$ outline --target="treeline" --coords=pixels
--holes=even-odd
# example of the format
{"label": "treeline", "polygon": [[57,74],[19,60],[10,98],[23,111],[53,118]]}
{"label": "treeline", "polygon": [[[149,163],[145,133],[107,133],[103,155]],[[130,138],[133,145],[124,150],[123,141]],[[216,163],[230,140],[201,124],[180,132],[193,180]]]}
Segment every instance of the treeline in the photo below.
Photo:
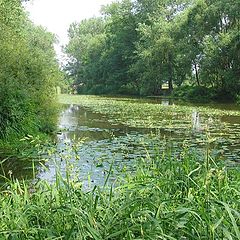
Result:
{"label": "treeline", "polygon": [[56,114],[55,89],[56,83],[61,77],[53,46],[54,42],[56,41],[55,36],[43,29],[42,27],[36,26],[30,21],[24,9],[20,0],[0,0],[0,142],[12,139],[16,139],[27,134],[35,134],[41,132],[49,132],[54,129],[56,122]]}
{"label": "treeline", "polygon": [[204,87],[215,90],[215,94],[227,96],[233,98],[237,96],[240,92],[240,1],[224,0],[123,0],[104,7],[102,11],[102,17],[85,20],[79,23],[72,23],[69,29],[69,44],[64,48],[69,57],[65,70],[73,81],[73,87],[77,88],[79,93],[92,93],[96,94],[115,93],[149,95],[161,93],[163,85],[168,87],[170,92],[176,87],[184,85],[199,86],[200,91]]}

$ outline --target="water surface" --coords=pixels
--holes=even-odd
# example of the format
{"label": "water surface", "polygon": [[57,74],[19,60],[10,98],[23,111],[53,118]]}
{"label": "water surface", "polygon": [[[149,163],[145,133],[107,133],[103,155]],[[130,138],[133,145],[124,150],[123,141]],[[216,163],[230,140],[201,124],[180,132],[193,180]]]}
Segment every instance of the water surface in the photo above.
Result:
{"label": "water surface", "polygon": [[[96,184],[102,186],[112,163],[113,166],[111,178],[113,182],[117,175],[121,175],[126,171],[134,171],[137,163],[141,158],[149,157],[157,152],[160,154],[166,148],[171,149],[172,154],[177,157],[185,146],[189,147],[191,151],[203,156],[208,135],[213,139],[211,145],[213,157],[225,159],[228,163],[235,163],[240,162],[240,116],[229,115],[228,110],[233,110],[238,111],[237,106],[231,105],[218,105],[210,106],[214,112],[214,109],[226,110],[226,115],[224,112],[217,116],[208,112],[202,112],[198,110],[199,105],[196,105],[196,109],[192,108],[191,113],[184,110],[189,106],[194,107],[195,105],[186,105],[166,99],[138,99],[116,98],[117,101],[138,104],[140,109],[141,104],[152,104],[161,105],[166,107],[162,114],[150,115],[145,114],[142,119],[137,119],[136,116],[125,116],[121,118],[121,112],[117,115],[105,114],[100,113],[80,104],[76,104],[64,105],[59,121],[59,127],[61,131],[57,137],[57,146],[58,152],[54,160],[50,159],[47,165],[47,170],[40,172],[39,177],[50,181],[54,179],[57,163],[59,170],[64,173],[67,167],[71,167],[77,176],[79,181],[82,181],[85,186],[90,186]],[[149,117],[149,123],[156,123],[146,127],[139,124],[145,117]],[[176,112],[168,112],[167,108],[173,105],[178,105]],[[80,145],[73,144],[79,140],[83,140]],[[133,119],[137,124],[130,124]],[[62,159],[68,159],[68,163]]]}

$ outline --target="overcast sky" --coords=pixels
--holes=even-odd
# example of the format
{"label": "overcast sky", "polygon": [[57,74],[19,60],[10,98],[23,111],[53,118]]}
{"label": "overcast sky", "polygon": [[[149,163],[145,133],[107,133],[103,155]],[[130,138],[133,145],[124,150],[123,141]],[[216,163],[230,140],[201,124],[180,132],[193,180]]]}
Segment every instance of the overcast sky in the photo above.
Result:
{"label": "overcast sky", "polygon": [[[100,10],[102,5],[106,5],[112,2],[114,0],[31,0],[26,4],[26,8],[30,15],[31,20],[35,23],[43,26],[47,28],[51,32],[55,33],[58,37],[61,45],[66,44],[67,42],[67,30],[70,24],[75,21],[81,21],[82,19],[89,18],[95,16],[100,16]],[[59,47],[57,50],[59,55]]]}

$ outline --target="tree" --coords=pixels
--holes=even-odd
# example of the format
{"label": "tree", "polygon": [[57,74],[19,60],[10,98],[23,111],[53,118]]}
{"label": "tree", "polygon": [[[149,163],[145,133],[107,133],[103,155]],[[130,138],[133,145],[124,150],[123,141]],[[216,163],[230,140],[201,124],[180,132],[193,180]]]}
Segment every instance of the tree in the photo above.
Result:
{"label": "tree", "polygon": [[81,21],[79,24],[75,23],[72,24],[69,29],[69,36],[70,40],[68,45],[65,47],[65,51],[69,57],[69,61],[65,68],[69,75],[69,76],[73,77],[73,84],[78,87],[79,92],[85,89],[90,89],[96,84],[101,84],[103,77],[103,72],[100,68],[101,56],[104,50],[105,40],[104,25],[106,24],[102,18],[91,18],[93,19],[85,20]]}
{"label": "tree", "polygon": [[26,134],[37,133],[41,131],[47,132],[52,131],[56,123],[56,116],[54,96],[54,87],[60,76],[58,66],[53,48],[53,44],[55,40],[52,34],[48,33],[43,29],[35,26],[30,22],[25,13],[20,1],[16,0],[10,1],[4,0],[0,0],[0,27],[1,31],[0,38],[0,70],[0,139],[7,139],[13,137],[18,137]]}
{"label": "tree", "polygon": [[174,86],[180,86],[185,83],[200,87],[213,88],[217,91],[232,92],[233,97],[240,93],[239,80],[239,48],[239,3],[228,0],[150,0],[123,0],[109,5],[103,9],[103,17],[99,23],[101,27],[96,28],[96,20],[86,20],[70,27],[70,43],[66,48],[70,59],[67,68],[70,74],[75,78],[77,82],[85,86],[85,92],[98,93],[137,93],[142,95],[155,94],[161,94],[162,84],[168,84],[169,92],[173,90]]}

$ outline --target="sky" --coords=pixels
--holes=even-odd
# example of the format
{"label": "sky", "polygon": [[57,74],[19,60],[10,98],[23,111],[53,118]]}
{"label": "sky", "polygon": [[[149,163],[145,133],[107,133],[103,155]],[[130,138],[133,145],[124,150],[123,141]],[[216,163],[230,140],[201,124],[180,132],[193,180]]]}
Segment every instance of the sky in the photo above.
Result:
{"label": "sky", "polygon": [[100,10],[102,5],[106,5],[112,2],[114,0],[31,0],[25,4],[25,9],[29,12],[30,18],[35,24],[44,26],[49,31],[57,34],[59,41],[59,45],[55,47],[59,57],[61,54],[60,49],[60,45],[66,44],[68,40],[67,36],[67,32],[69,25],[73,22],[78,22],[85,18],[89,18],[95,16],[100,16]]}

